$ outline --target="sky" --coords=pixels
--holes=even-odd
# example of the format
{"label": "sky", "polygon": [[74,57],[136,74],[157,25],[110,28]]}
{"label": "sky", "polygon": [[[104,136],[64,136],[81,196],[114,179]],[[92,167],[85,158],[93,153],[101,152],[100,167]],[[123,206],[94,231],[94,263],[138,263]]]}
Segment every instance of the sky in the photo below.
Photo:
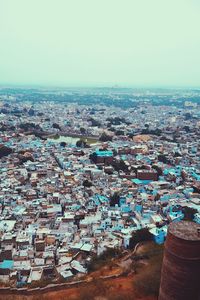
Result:
{"label": "sky", "polygon": [[0,0],[0,85],[29,85],[58,86],[104,86],[161,87],[200,87],[200,0],[195,0]]}

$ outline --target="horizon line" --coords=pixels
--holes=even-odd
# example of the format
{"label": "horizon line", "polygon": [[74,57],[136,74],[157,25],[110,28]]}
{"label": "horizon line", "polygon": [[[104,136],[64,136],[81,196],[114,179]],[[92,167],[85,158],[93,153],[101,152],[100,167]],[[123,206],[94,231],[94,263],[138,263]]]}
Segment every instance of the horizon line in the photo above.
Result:
{"label": "horizon line", "polygon": [[200,86],[182,85],[146,85],[141,85],[117,84],[119,83],[113,84],[100,84],[102,83],[96,84],[82,84],[78,85],[70,84],[72,85],[62,84],[42,84],[36,83],[32,84],[26,83],[23,84],[19,83],[0,83],[0,88],[17,88],[21,89],[23,88],[32,89],[30,88],[38,89],[36,88],[45,89],[74,89],[96,89],[100,88],[117,89],[170,89],[180,89],[184,90],[195,89],[200,89]]}

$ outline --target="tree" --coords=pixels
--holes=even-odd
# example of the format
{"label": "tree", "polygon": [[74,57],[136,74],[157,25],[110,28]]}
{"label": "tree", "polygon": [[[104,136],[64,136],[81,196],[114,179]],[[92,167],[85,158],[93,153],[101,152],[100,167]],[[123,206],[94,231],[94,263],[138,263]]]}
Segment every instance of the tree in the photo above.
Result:
{"label": "tree", "polygon": [[162,168],[156,165],[152,165],[152,168],[156,170],[158,174],[158,176],[162,176],[163,174]]}
{"label": "tree", "polygon": [[86,147],[86,142],[81,140],[79,140],[76,142],[76,146],[81,148],[82,146],[83,148]]}
{"label": "tree", "polygon": [[35,115],[35,111],[31,108],[28,112],[29,116],[34,116]]}
{"label": "tree", "polygon": [[135,135],[134,133],[130,132],[128,133],[128,137],[132,139]]}
{"label": "tree", "polygon": [[29,122],[25,123],[22,123],[18,126],[25,131],[30,131],[37,130],[41,131],[41,129],[39,125],[34,123],[30,123]]}
{"label": "tree", "polygon": [[88,270],[89,272],[98,270],[103,266],[108,265],[108,263],[110,263],[113,258],[119,257],[122,253],[121,249],[117,248],[108,248],[98,256],[97,254],[93,256],[91,260],[88,265]]}
{"label": "tree", "polygon": [[194,213],[195,214],[198,212],[197,209],[192,208],[187,206],[184,206],[182,211],[184,214],[184,220],[191,221],[193,221],[194,217]]}
{"label": "tree", "polygon": [[97,154],[94,152],[89,155],[89,159],[94,163],[96,163],[97,159]]}
{"label": "tree", "polygon": [[114,118],[107,118],[106,121],[108,121],[113,125],[120,125],[122,123],[126,123],[127,124],[126,120],[124,119],[126,118],[116,117]]}
{"label": "tree", "polygon": [[1,158],[8,155],[12,153],[12,149],[6,146],[2,145],[0,145],[0,158]]}
{"label": "tree", "polygon": [[113,155],[113,156],[117,156],[118,153],[116,149],[112,149]]}
{"label": "tree", "polygon": [[135,247],[137,243],[147,241],[151,241],[153,240],[153,236],[149,231],[147,228],[144,228],[140,229],[132,233],[132,237],[131,237],[129,245],[130,249],[133,249]]}
{"label": "tree", "polygon": [[80,129],[81,134],[86,134],[86,129],[82,127]]}
{"label": "tree", "polygon": [[114,133],[118,136],[121,135],[124,135],[124,131],[122,130],[118,130]]}
{"label": "tree", "polygon": [[53,123],[52,127],[61,131],[61,129],[59,125],[60,124],[54,123]]}
{"label": "tree", "polygon": [[161,129],[158,128],[154,130],[149,130],[149,127],[146,127],[146,125],[144,130],[143,128],[141,134],[150,134],[160,136],[162,132]]}
{"label": "tree", "polygon": [[185,113],[184,117],[185,115],[185,120],[189,120],[193,118],[192,117],[191,113]]}
{"label": "tree", "polygon": [[110,198],[110,206],[115,206],[116,204],[119,205],[120,196],[119,192],[114,192],[114,193]]}
{"label": "tree", "polygon": [[169,163],[169,161],[167,157],[163,154],[159,154],[158,157],[158,161],[161,162],[165,163],[165,164]]}
{"label": "tree", "polygon": [[112,163],[112,165],[116,172],[117,170],[117,172],[121,171],[126,172],[124,173],[128,172],[128,167],[124,161],[125,160],[120,159],[120,160],[115,159]]}
{"label": "tree", "polygon": [[87,120],[91,122],[91,126],[93,127],[97,127],[95,126],[100,127],[101,125],[101,124],[98,120],[91,118]]}
{"label": "tree", "polygon": [[88,187],[88,188],[92,186],[92,182],[86,179],[86,180],[83,181],[83,185],[84,187]]}
{"label": "tree", "polygon": [[112,136],[109,135],[104,132],[103,132],[99,139],[99,140],[103,142],[112,141]]}
{"label": "tree", "polygon": [[66,147],[67,143],[65,142],[61,142],[60,145],[62,147]]}
{"label": "tree", "polygon": [[187,125],[182,128],[188,133],[190,132],[190,127]]}

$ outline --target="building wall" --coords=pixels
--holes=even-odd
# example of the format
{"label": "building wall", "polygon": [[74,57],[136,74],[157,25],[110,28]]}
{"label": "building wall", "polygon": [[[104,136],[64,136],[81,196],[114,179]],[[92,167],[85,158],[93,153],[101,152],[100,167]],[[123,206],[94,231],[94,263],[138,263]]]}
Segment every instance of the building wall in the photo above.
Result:
{"label": "building wall", "polygon": [[[184,232],[184,225],[183,228],[183,234],[177,236],[176,231],[170,232],[169,229],[165,245],[165,250],[164,254],[162,270],[161,275],[161,283],[160,287],[159,300],[199,300],[200,298],[200,237],[192,239],[192,233],[190,233],[190,236],[185,237],[184,235],[187,230],[186,226]],[[194,230],[197,230],[197,224],[190,222],[180,222],[178,223],[169,224],[172,229],[174,225],[176,229],[177,228],[184,223],[188,226],[194,226]],[[194,236],[197,236],[196,232],[194,232]]]}

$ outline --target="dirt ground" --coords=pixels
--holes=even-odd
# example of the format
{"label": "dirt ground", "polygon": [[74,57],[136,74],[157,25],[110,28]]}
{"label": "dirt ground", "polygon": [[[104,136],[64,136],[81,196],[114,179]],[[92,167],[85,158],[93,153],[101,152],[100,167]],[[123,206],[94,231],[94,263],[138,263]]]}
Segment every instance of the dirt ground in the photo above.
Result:
{"label": "dirt ground", "polygon": [[[62,287],[62,289],[49,292],[42,292],[31,295],[26,296],[22,295],[14,295],[10,294],[6,295],[0,294],[0,300],[156,300],[158,297],[146,297],[139,295],[135,286],[135,282],[138,275],[136,276],[133,270],[132,260],[130,259],[129,254],[119,259],[112,260],[110,264],[102,267],[98,270],[88,274],[86,278],[87,282],[78,286],[72,287]],[[137,254],[145,254],[147,250],[151,252],[155,252],[154,246],[150,244],[146,246],[141,245],[137,250]],[[143,267],[140,266],[139,270],[142,275],[142,273]],[[117,276],[113,278],[105,278],[105,276]],[[140,264],[145,265],[145,261],[141,261]],[[145,269],[143,273],[147,270]]]}
{"label": "dirt ground", "polygon": [[[156,300],[156,297],[142,297],[136,296],[133,286],[134,275],[129,275],[131,276],[122,277],[114,279],[110,279],[103,281],[97,281],[94,283],[89,283],[84,287],[66,288],[62,290],[50,292],[47,293],[27,296],[13,295],[0,295],[0,300],[116,300]],[[96,293],[100,295],[95,297],[95,296]]]}

